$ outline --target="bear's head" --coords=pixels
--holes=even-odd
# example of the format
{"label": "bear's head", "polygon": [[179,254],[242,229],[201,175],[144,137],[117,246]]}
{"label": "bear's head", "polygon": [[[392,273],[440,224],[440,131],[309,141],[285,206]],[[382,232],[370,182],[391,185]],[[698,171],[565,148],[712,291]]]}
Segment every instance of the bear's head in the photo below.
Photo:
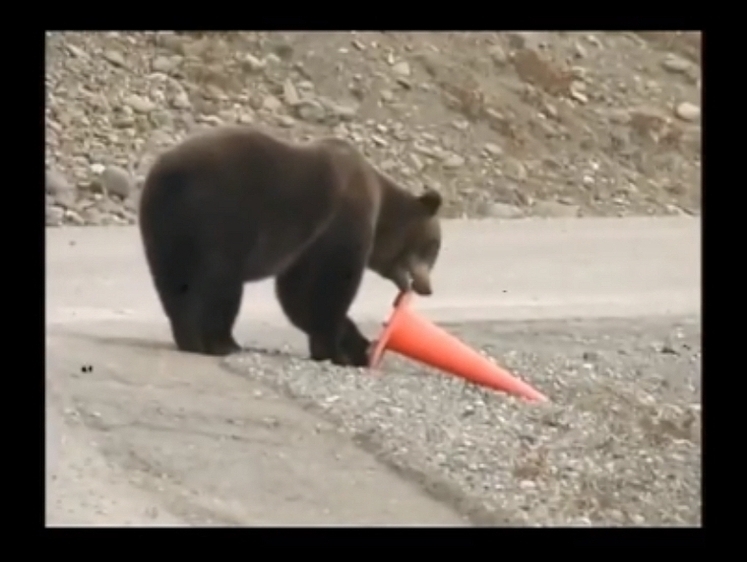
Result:
{"label": "bear's head", "polygon": [[370,264],[372,269],[385,278],[393,281],[401,291],[411,291],[424,296],[431,295],[433,291],[430,276],[439,254],[441,245],[441,230],[438,212],[442,203],[441,193],[427,187],[425,192],[415,197],[408,195],[410,205],[405,213],[400,207],[392,216],[387,216],[389,210],[382,208],[384,226],[375,244]]}

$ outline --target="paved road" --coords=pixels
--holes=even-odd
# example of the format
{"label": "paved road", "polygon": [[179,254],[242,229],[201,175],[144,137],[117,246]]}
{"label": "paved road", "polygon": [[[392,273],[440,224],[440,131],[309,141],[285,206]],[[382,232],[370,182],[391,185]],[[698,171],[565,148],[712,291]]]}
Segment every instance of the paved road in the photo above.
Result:
{"label": "paved road", "polygon": [[[47,524],[265,525],[270,524],[466,524],[462,519],[389,471],[335,433],[334,428],[272,392],[221,369],[216,360],[174,352],[165,321],[146,270],[137,230],[133,227],[47,229]],[[700,314],[700,220],[687,217],[665,219],[594,219],[491,221],[450,221],[445,225],[445,247],[434,278],[435,297],[415,301],[419,310],[434,321],[507,320]],[[289,327],[273,297],[272,284],[266,282],[247,286],[236,337],[268,346],[287,344],[303,353],[303,337]],[[387,313],[395,292],[389,284],[369,274],[352,314],[366,326],[375,326]]]}

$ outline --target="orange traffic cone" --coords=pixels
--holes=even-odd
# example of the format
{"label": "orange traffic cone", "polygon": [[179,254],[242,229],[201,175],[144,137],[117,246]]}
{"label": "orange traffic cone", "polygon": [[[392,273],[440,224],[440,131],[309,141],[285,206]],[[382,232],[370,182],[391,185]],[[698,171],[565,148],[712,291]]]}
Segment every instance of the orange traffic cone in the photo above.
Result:
{"label": "orange traffic cone", "polygon": [[472,382],[501,391],[515,394],[532,401],[546,402],[548,399],[530,386],[516,378],[432,323],[413,312],[408,305],[412,294],[406,293],[398,296],[394,303],[395,309],[376,342],[370,357],[369,366],[376,369],[387,349],[428,365],[464,378]]}

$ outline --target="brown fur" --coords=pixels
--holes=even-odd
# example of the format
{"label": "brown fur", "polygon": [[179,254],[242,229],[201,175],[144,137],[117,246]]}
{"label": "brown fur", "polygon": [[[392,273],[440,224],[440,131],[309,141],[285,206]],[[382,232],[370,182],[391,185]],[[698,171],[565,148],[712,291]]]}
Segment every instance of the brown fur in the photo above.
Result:
{"label": "brown fur", "polygon": [[244,283],[275,276],[277,297],[290,321],[308,335],[312,359],[365,366],[369,342],[347,315],[366,267],[393,281],[401,289],[411,288],[423,295],[431,294],[430,273],[439,252],[441,234],[437,213],[442,202],[439,193],[429,190],[418,197],[410,194],[372,167],[352,145],[342,140],[329,138],[303,145],[290,144],[252,128],[227,127],[191,138],[161,156],[147,176],[140,203],[140,228],[148,264],[179,350],[221,355],[240,350],[231,333],[238,312]]}

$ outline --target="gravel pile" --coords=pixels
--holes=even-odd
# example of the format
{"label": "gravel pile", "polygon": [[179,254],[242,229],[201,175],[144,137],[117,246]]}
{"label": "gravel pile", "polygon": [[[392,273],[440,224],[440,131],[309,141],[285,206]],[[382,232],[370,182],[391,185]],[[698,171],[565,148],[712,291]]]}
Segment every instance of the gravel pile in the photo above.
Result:
{"label": "gravel pile", "polygon": [[701,70],[700,33],[458,33],[178,32],[47,32],[45,57],[46,225],[134,225],[142,180],[158,154],[199,130],[229,124],[256,125],[288,140],[300,141],[332,135],[352,141],[382,170],[406,187],[418,192],[428,184],[444,194],[444,216],[498,218],[699,214],[701,194]]}
{"label": "gravel pile", "polygon": [[675,323],[667,320],[550,323],[473,324],[445,327],[463,341],[497,358],[501,364],[550,397],[551,404],[535,405],[465,383],[462,379],[442,374],[395,355],[387,355],[379,373],[316,364],[283,351],[255,350],[227,359],[228,369],[272,386],[330,420],[378,458],[471,518],[476,525],[700,525],[701,501],[700,321],[685,319]]}

